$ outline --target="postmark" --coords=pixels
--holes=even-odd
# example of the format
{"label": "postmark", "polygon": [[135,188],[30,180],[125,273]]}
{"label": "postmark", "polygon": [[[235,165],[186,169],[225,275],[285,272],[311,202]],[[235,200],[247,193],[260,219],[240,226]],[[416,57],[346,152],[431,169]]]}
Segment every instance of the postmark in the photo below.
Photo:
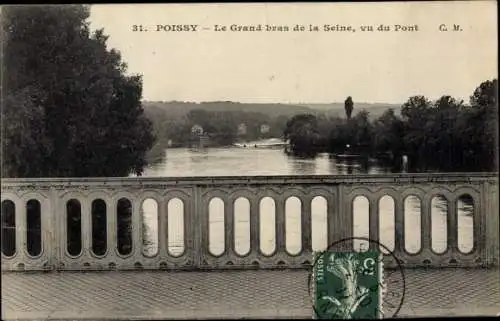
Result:
{"label": "postmark", "polygon": [[[405,282],[404,271],[397,258],[387,247],[376,241],[360,237],[341,239],[329,246],[326,251],[315,252],[312,271],[309,277],[309,291],[312,299],[313,315],[314,319],[369,319],[392,318],[396,317],[404,302],[405,288]],[[373,250],[361,252],[353,251],[352,244],[354,240],[362,240],[373,245]],[[384,267],[384,256],[391,256],[396,263],[397,267],[386,271]],[[383,249],[385,254],[378,250]]]}

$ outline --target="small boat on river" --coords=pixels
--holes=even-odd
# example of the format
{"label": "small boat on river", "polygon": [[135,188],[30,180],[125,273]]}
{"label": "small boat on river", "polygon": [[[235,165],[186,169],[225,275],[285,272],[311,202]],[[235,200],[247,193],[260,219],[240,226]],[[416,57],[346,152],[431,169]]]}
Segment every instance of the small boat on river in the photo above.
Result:
{"label": "small boat on river", "polygon": [[364,158],[364,156],[357,154],[347,154],[343,153],[345,154],[333,154],[331,155],[335,158],[342,159],[353,159]]}

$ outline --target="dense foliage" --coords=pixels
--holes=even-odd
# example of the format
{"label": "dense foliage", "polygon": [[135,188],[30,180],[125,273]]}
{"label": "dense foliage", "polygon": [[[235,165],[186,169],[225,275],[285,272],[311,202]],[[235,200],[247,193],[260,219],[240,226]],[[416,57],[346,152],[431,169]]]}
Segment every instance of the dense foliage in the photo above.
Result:
{"label": "dense foliage", "polygon": [[[313,155],[319,151],[335,153],[351,153],[363,156],[396,159],[403,155],[408,155],[413,167],[420,169],[491,171],[498,170],[498,81],[496,79],[482,82],[472,93],[469,106],[449,96],[444,96],[433,102],[422,96],[412,96],[401,106],[401,116],[396,115],[392,108],[371,122],[367,111],[362,110],[351,118],[349,113],[352,109],[350,96],[346,101],[346,118],[336,117],[325,118],[308,115],[295,116],[288,123],[284,133],[290,140],[292,153],[298,155]],[[318,126],[318,122],[323,122],[320,130]]]}
{"label": "dense foliage", "polygon": [[2,177],[17,177],[126,176],[131,172],[141,173],[145,164],[145,153],[152,146],[154,139],[150,122],[143,114],[141,103],[142,81],[139,75],[126,76],[126,67],[117,51],[106,49],[107,38],[101,29],[92,34],[88,27],[89,7],[81,5],[60,6],[9,6],[2,8],[3,87],[2,122]]}
{"label": "dense foliage", "polygon": [[309,114],[303,114],[295,116],[287,122],[284,134],[284,138],[290,141],[290,148],[299,156],[312,156],[318,151],[320,144],[320,137],[317,118],[313,115]]}
{"label": "dense foliage", "polygon": [[[212,146],[229,146],[236,142],[246,142],[256,140],[282,136],[288,117],[284,115],[280,115],[276,117],[260,112],[256,112],[232,110],[214,110],[192,109],[182,114],[173,115],[162,109],[149,107],[145,109],[145,114],[152,120],[155,134],[158,139],[152,150],[148,153],[149,159],[154,160],[161,158],[170,141],[172,147],[187,147],[192,143],[196,143],[197,137],[191,134],[191,130],[193,126],[197,125],[202,127],[203,131],[209,138],[209,144]],[[244,123],[246,128],[245,132],[238,132],[238,126]],[[268,131],[262,131],[262,125],[268,126]]]}

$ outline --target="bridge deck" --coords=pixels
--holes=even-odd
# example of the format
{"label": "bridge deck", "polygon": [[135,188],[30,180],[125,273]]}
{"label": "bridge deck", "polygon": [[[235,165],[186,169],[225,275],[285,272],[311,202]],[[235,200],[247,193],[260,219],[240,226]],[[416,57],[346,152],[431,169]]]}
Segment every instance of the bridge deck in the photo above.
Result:
{"label": "bridge deck", "polygon": [[[2,272],[2,319],[116,319],[198,319],[231,318],[312,318],[311,302],[307,287],[308,272],[303,270],[251,270],[247,271],[182,272],[148,271],[133,272],[35,273]],[[400,317],[409,316],[497,315],[500,311],[500,287],[499,270],[474,269],[410,270],[406,269],[406,293],[405,302],[400,312]]]}

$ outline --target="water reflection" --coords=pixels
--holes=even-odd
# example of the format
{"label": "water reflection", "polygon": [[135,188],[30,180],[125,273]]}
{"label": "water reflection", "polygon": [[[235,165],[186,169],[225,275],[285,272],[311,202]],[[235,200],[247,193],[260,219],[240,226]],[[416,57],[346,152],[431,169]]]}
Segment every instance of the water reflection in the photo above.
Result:
{"label": "water reflection", "polygon": [[474,202],[472,197],[471,196],[466,194],[459,197],[457,206],[459,211],[462,215],[471,216],[473,215],[474,207]]}
{"label": "water reflection", "polygon": [[302,158],[290,156],[290,160],[292,164],[293,170],[294,173],[298,173],[298,175],[314,175],[316,172],[316,159],[312,159]]}
{"label": "water reflection", "polygon": [[431,203],[432,210],[433,212],[431,218],[431,241],[432,239],[431,245],[432,249],[437,253],[442,253],[446,251],[447,245],[447,223],[448,215],[451,215],[453,213],[448,213],[448,203],[445,197],[441,195],[437,195],[432,198]]}
{"label": "water reflection", "polygon": [[366,157],[356,158],[337,157],[326,153],[321,153],[313,158],[303,158],[286,155],[282,150],[273,148],[244,148],[233,147],[229,148],[210,148],[200,149],[174,148],[166,150],[163,158],[151,163],[145,170],[143,176],[216,176],[239,175],[311,175],[358,174],[365,173],[372,174],[393,173],[404,172],[400,162],[390,162]]}
{"label": "water reflection", "polygon": [[159,240],[157,230],[158,232],[158,205],[155,199],[147,199],[143,201],[140,211],[142,219],[143,229],[143,254],[148,257],[155,256],[158,252],[158,246]]}
{"label": "water reflection", "polygon": [[421,201],[416,195],[410,195],[405,198],[404,203],[404,224],[405,246],[405,250],[409,253],[415,254],[421,250],[421,231],[422,223],[421,218],[422,214],[421,209],[422,211]]}
{"label": "water reflection", "polygon": [[395,208],[394,199],[390,196],[386,195],[379,199],[378,205],[378,209],[380,214],[379,219],[379,242],[386,247],[385,248],[381,246],[380,249],[382,252],[387,253],[386,248],[393,252],[395,244]]}
{"label": "water reflection", "polygon": [[458,228],[458,232],[457,236],[458,240],[458,247],[460,251],[464,253],[468,253],[472,251],[474,246],[474,239],[473,235],[474,223],[474,202],[473,198],[469,195],[461,195],[457,202],[457,208],[458,218],[457,222]]}
{"label": "water reflection", "polygon": [[[357,196],[353,201],[352,207],[353,209],[352,213],[353,217],[353,237],[369,238],[369,202],[367,198],[363,196]],[[354,249],[357,251],[364,251],[368,250],[369,245],[369,241],[356,239],[353,243]]]}
{"label": "water reflection", "polygon": [[260,224],[259,228],[260,244],[260,248],[261,252],[265,255],[271,255],[276,249],[276,233],[275,222],[276,224],[275,201],[270,197],[265,197],[261,199],[259,206],[259,218]]}

